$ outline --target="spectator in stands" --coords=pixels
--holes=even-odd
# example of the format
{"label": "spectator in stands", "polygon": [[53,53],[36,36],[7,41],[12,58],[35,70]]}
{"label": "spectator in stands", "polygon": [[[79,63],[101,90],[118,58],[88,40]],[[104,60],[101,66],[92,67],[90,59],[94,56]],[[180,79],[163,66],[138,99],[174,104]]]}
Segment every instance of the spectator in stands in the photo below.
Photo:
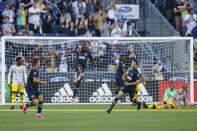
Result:
{"label": "spectator in stands", "polygon": [[157,64],[154,66],[152,72],[156,80],[163,80],[163,68],[161,60],[158,60]]}
{"label": "spectator in stands", "polygon": [[111,24],[115,23],[114,22],[115,16],[115,12],[117,9],[116,5],[115,7],[115,3],[113,0],[110,5],[110,7],[109,5],[106,9],[108,10],[108,15],[107,22]]}
{"label": "spectator in stands", "polygon": [[188,13],[190,13],[186,15],[184,19],[185,23],[186,21],[187,27],[187,32],[188,36],[192,36],[191,33],[192,29],[196,26],[197,18],[197,16],[194,12],[194,11],[192,7],[191,10],[190,8]]}
{"label": "spectator in stands", "polygon": [[101,36],[100,27],[100,25],[104,22],[102,21],[108,17],[106,13],[105,13],[101,10],[99,10],[99,12],[97,16],[95,16],[94,20],[96,25],[95,34],[98,38],[99,37]]}
{"label": "spectator in stands", "polygon": [[48,64],[49,62],[48,66],[49,64],[49,68],[47,68],[47,72],[57,72],[57,67],[56,66],[57,62],[58,58],[57,60],[58,56],[56,54],[54,47],[51,45],[49,45],[49,59]]}
{"label": "spectator in stands", "polygon": [[174,5],[174,9],[173,10],[175,14],[175,19],[176,29],[179,33],[180,32],[181,24],[181,13],[184,9],[184,3],[180,0],[178,0]]}
{"label": "spectator in stands", "polygon": [[103,23],[101,24],[99,28],[101,33],[101,37],[110,37],[110,23],[109,25],[105,19],[103,19]]}
{"label": "spectator in stands", "polygon": [[121,35],[121,30],[119,26],[118,22],[114,22],[113,26],[113,30],[111,32],[111,37],[120,37]]}
{"label": "spectator in stands", "polygon": [[98,60],[99,60],[99,59],[104,57],[105,53],[106,46],[101,42],[99,44],[99,41],[93,40],[95,41],[91,41],[90,45],[90,49],[94,58]]}
{"label": "spectator in stands", "polygon": [[41,9],[39,10],[43,10],[45,7],[44,3],[43,5],[43,0],[38,0],[37,5],[36,3],[36,8]]}
{"label": "spectator in stands", "polygon": [[65,57],[61,57],[61,59],[59,67],[59,72],[68,72],[68,67],[67,58]]}
{"label": "spectator in stands", "polygon": [[89,36],[93,36],[95,32],[95,26],[93,18],[93,16],[91,15],[88,16],[88,22],[87,20],[88,26],[88,32]]}
{"label": "spectator in stands", "polygon": [[20,32],[17,33],[21,36],[27,36],[27,31],[26,27],[21,27]]}
{"label": "spectator in stands", "polygon": [[29,33],[30,38],[32,36],[34,36],[34,32],[30,30]]}
{"label": "spectator in stands", "polygon": [[111,72],[115,72],[117,63],[118,63],[119,53],[118,49],[117,48],[117,43],[115,42],[113,42],[111,46],[111,48],[108,53],[109,62],[108,67],[108,71]]}
{"label": "spectator in stands", "polygon": [[2,14],[3,16],[3,18],[9,17],[9,22],[13,24],[15,16],[16,16],[15,12],[13,12],[10,8],[9,4],[6,4],[6,6]]}
{"label": "spectator in stands", "polygon": [[29,31],[33,31],[34,33],[38,33],[42,34],[42,30],[40,20],[40,12],[41,14],[40,9],[36,8],[36,3],[33,3],[32,7],[31,8],[30,7],[28,11],[29,13],[29,21],[28,19],[29,23]]}
{"label": "spectator in stands", "polygon": [[126,67],[129,68],[133,60],[137,58],[135,52],[134,47],[131,43],[128,48],[128,51],[126,55]]}
{"label": "spectator in stands", "polygon": [[21,2],[20,7],[17,12],[17,32],[20,32],[21,30],[21,28],[25,28],[26,24],[27,26],[27,22],[26,18],[28,14],[27,15],[27,10],[24,10],[24,3],[22,3]]}
{"label": "spectator in stands", "polygon": [[55,2],[53,1],[55,0],[50,0],[50,6],[52,10],[52,14],[54,17],[54,23],[58,23],[59,21],[60,16],[61,12],[59,8]]}
{"label": "spectator in stands", "polygon": [[166,17],[168,21],[172,24],[173,24],[173,17],[174,15],[173,10],[174,6],[172,6],[176,3],[175,2],[174,0],[166,0]]}
{"label": "spectator in stands", "polygon": [[61,12],[63,12],[60,17],[60,26],[64,28],[64,27],[66,20],[67,19],[69,23],[70,23],[72,19],[71,18],[70,12],[69,14],[65,9],[64,11]]}
{"label": "spectator in stands", "polygon": [[48,12],[43,14],[42,23],[43,21],[43,33],[52,33],[52,27],[54,19],[54,17],[52,11],[53,10],[48,10]]}
{"label": "spectator in stands", "polygon": [[87,1],[86,4],[86,10],[85,17],[87,18],[90,16],[88,15],[93,15],[93,17],[95,13],[94,12],[95,7],[93,3],[93,0],[85,0]]}
{"label": "spectator in stands", "polygon": [[132,36],[132,27],[131,22],[127,20],[127,16],[124,16],[123,14],[122,19],[123,24],[122,31],[122,35],[123,37],[127,37]]}
{"label": "spectator in stands", "polygon": [[87,33],[87,23],[86,25],[84,20],[82,20],[79,25],[77,31],[77,35],[80,36],[85,36]]}
{"label": "spectator in stands", "polygon": [[67,36],[73,37],[76,36],[75,25],[73,21],[72,20],[69,24],[68,19],[66,19],[66,32]]}
{"label": "spectator in stands", "polygon": [[6,17],[5,20],[5,25],[4,23],[2,27],[3,33],[4,35],[8,36],[12,36],[12,34],[16,33],[16,31],[14,25],[9,22],[9,17]]}
{"label": "spectator in stands", "polygon": [[86,6],[85,2],[82,1],[82,0],[79,0],[75,1],[73,5],[73,9],[74,15],[76,19],[81,19],[81,17],[85,15],[86,11]]}
{"label": "spectator in stands", "polygon": [[182,20],[181,34],[182,36],[186,36],[187,34],[186,35],[187,30],[186,23],[184,19],[187,14],[188,14],[188,10],[189,8],[193,8],[193,5],[189,2],[185,2],[184,6],[184,10],[181,12]]}
{"label": "spectator in stands", "polygon": [[1,0],[0,5],[0,23],[1,25],[3,21],[3,17],[2,14],[6,6],[6,0]]}

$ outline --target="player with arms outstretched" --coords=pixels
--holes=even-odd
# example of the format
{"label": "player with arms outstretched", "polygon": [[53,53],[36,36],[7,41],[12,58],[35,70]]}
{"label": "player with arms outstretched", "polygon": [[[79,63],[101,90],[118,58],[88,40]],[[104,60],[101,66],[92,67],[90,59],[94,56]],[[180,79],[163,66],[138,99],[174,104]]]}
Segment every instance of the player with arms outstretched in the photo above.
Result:
{"label": "player with arms outstretched", "polygon": [[12,105],[10,109],[14,109],[15,101],[15,99],[17,92],[21,94],[20,95],[21,109],[22,109],[24,97],[24,86],[26,85],[27,81],[27,75],[25,67],[23,64],[23,58],[21,57],[16,57],[16,64],[12,65],[9,71],[8,78],[8,83],[11,88],[12,95],[11,96],[11,105]]}
{"label": "player with arms outstretched", "polygon": [[25,88],[28,95],[29,99],[31,102],[23,105],[23,111],[25,115],[27,111],[28,106],[29,107],[30,107],[38,105],[37,111],[37,115],[36,115],[39,119],[39,117],[43,117],[43,115],[41,115],[43,102],[43,97],[41,93],[38,89],[39,84],[46,85],[47,83],[46,81],[42,81],[38,80],[39,74],[39,70],[38,70],[40,65],[40,61],[39,58],[34,58],[32,64],[33,66],[31,70],[30,71],[27,82],[27,86]]}
{"label": "player with arms outstretched", "polygon": [[73,95],[73,99],[71,100],[75,103],[78,103],[78,99],[77,101],[76,97],[78,93],[80,84],[82,79],[83,79],[84,75],[84,71],[86,67],[87,59],[89,58],[91,60],[92,64],[99,64],[99,62],[98,61],[94,61],[93,56],[92,58],[92,53],[89,51],[87,45],[88,47],[88,45],[87,41],[83,41],[81,45],[81,49],[78,49],[76,50],[70,54],[68,54],[68,56],[75,55],[76,57],[75,67],[77,74],[77,80]]}
{"label": "player with arms outstretched", "polygon": [[[107,113],[111,113],[112,109],[113,109],[117,102],[125,93],[129,93],[129,95],[132,99],[132,101],[134,101],[135,91],[136,93],[136,89],[137,83],[138,85],[140,81],[139,80],[139,72],[137,71],[137,67],[138,63],[137,60],[133,60],[131,66],[131,68],[123,75],[123,79],[125,79],[124,85],[124,89],[120,90],[117,96],[112,103],[110,107],[107,111]],[[139,105],[137,105],[137,109],[138,111],[141,107],[141,103],[135,99],[138,102],[135,102]]]}

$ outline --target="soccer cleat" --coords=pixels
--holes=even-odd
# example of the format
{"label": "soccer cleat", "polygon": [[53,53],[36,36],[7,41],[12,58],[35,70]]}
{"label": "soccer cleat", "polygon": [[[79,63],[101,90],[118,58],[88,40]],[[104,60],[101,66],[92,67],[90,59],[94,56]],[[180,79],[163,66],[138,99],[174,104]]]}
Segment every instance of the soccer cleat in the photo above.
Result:
{"label": "soccer cleat", "polygon": [[40,118],[45,117],[43,115],[39,114],[36,115],[37,118]]}
{"label": "soccer cleat", "polygon": [[23,104],[23,111],[25,115],[27,112],[27,107],[26,109],[25,104]]}
{"label": "soccer cleat", "polygon": [[141,108],[141,104],[143,103],[139,102],[137,104],[137,110],[140,110]]}
{"label": "soccer cleat", "polygon": [[110,113],[111,113],[111,110],[110,109],[105,112]]}
{"label": "soccer cleat", "polygon": [[146,108],[147,110],[148,106],[144,101],[143,104],[143,108]]}
{"label": "soccer cleat", "polygon": [[78,100],[74,98],[72,98],[72,102],[76,104],[78,103]]}
{"label": "soccer cleat", "polygon": [[10,108],[11,110],[14,109],[14,106],[11,106]]}

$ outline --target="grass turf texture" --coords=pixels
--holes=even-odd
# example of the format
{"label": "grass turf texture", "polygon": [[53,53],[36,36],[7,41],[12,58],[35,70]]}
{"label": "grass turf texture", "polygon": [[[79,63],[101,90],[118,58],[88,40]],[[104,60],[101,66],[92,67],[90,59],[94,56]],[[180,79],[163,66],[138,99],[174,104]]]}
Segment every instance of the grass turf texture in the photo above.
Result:
{"label": "grass turf texture", "polygon": [[143,109],[140,111],[136,111],[136,107],[132,107],[129,105],[117,105],[110,115],[105,112],[109,107],[109,105],[45,105],[43,112],[44,118],[36,118],[36,108],[28,108],[28,114],[24,115],[17,105],[14,110],[9,110],[9,106],[0,106],[0,131],[66,131],[127,131],[131,131],[129,130],[138,131],[197,131],[197,106],[187,107],[186,109],[168,110],[165,109],[161,110],[148,109],[148,110]]}

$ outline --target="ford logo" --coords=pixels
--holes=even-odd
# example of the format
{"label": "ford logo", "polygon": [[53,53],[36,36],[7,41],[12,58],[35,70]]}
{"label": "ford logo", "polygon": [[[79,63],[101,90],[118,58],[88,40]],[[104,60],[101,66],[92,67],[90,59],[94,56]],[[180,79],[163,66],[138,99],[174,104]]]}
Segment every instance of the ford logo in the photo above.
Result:
{"label": "ford logo", "polygon": [[132,11],[132,8],[128,6],[124,6],[122,7],[121,7],[117,10],[121,13],[128,13]]}

